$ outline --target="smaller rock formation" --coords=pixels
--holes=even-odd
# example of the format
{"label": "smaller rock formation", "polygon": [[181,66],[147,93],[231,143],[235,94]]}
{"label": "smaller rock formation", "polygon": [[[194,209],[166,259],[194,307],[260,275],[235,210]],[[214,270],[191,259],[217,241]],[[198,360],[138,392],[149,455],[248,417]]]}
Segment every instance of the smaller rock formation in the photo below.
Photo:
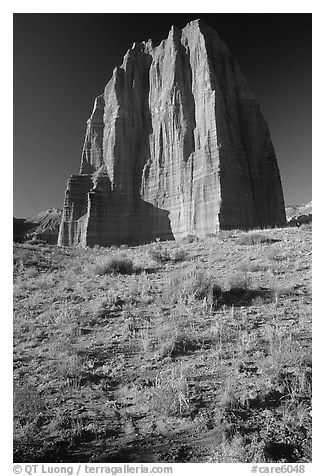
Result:
{"label": "smaller rock formation", "polygon": [[24,219],[14,218],[13,221],[13,241],[21,243],[27,240],[36,240],[36,239],[45,241],[49,244],[53,245],[57,244],[59,229],[62,217],[62,210],[55,208],[51,208],[42,212],[33,217]]}

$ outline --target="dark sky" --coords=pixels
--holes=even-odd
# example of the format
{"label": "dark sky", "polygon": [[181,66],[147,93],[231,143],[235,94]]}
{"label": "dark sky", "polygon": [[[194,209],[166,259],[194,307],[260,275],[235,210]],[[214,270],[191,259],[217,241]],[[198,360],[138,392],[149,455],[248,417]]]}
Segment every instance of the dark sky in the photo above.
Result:
{"label": "dark sky", "polygon": [[304,203],[311,200],[311,165],[312,161],[311,140],[312,121],[311,112],[311,38],[311,14],[163,14],[14,14],[14,217],[27,217],[51,207],[62,208],[66,181],[71,173],[78,173],[86,122],[92,110],[94,98],[103,92],[104,86],[110,79],[113,68],[121,64],[124,55],[134,41],[142,41],[151,38],[155,46],[166,37],[172,24],[182,28],[191,20],[200,18],[214,28],[226,43],[239,63],[269,125],[281,172],[286,204]]}

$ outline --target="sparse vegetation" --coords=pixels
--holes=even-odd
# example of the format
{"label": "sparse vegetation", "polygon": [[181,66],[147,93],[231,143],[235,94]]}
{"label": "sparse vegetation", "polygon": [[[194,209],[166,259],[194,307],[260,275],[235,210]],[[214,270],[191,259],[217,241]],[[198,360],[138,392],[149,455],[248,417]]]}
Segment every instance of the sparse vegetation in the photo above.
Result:
{"label": "sparse vegetation", "polygon": [[247,259],[247,258],[241,261],[240,261],[236,267],[238,271],[241,271],[245,273],[250,272],[252,273],[259,272],[267,271],[269,269],[269,265],[265,263],[256,262],[255,260]]}
{"label": "sparse vegetation", "polygon": [[271,289],[274,295],[274,296],[276,303],[278,302],[279,298],[279,297],[284,296],[292,295],[294,294],[296,289],[296,285],[294,283],[288,282],[286,283],[274,283],[271,285]]}
{"label": "sparse vegetation", "polygon": [[221,288],[215,281],[214,277],[194,268],[189,270],[181,270],[174,273],[168,281],[165,291],[165,298],[168,302],[171,298],[175,303],[181,300],[185,302],[190,302],[194,300],[205,300],[211,304],[221,293]]}
{"label": "sparse vegetation", "polygon": [[171,252],[171,258],[174,263],[185,261],[188,257],[188,255],[186,251],[182,249],[176,249]]}
{"label": "sparse vegetation", "polygon": [[36,267],[31,267],[27,269],[25,274],[26,276],[26,278],[33,278],[37,277],[39,273],[38,272],[38,271]]}
{"label": "sparse vegetation", "polygon": [[304,223],[306,224],[302,224],[300,227],[300,230],[307,231],[311,231],[312,229],[312,224],[310,223]]}
{"label": "sparse vegetation", "polygon": [[198,237],[195,236],[190,234],[190,235],[185,236],[187,237],[182,238],[181,242],[185,244],[188,244],[193,243],[199,241]]}
{"label": "sparse vegetation", "polygon": [[217,235],[219,239],[229,239],[233,237],[234,231],[228,230],[220,230]]}
{"label": "sparse vegetation", "polygon": [[244,272],[245,273],[240,272],[236,272],[227,275],[225,281],[225,286],[227,290],[247,290],[251,287],[252,279]]}
{"label": "sparse vegetation", "polygon": [[163,247],[159,244],[160,245],[157,245],[153,248],[149,250],[149,255],[151,259],[159,263],[162,263],[171,262],[175,263],[183,261],[187,259],[187,253],[182,249],[176,248],[178,249],[169,250],[165,247]]}
{"label": "sparse vegetation", "polygon": [[44,246],[48,246],[48,243],[46,241],[39,239],[38,239],[32,238],[34,239],[26,240],[25,243],[27,245]]}
{"label": "sparse vegetation", "polygon": [[161,335],[162,339],[159,343],[158,353],[157,351],[156,355],[160,357],[174,357],[185,354],[194,350],[198,348],[199,342],[196,336],[192,333],[185,330],[177,329],[173,329],[175,330],[169,331],[168,335],[162,336]]}
{"label": "sparse vegetation", "polygon": [[117,256],[105,258],[103,260],[99,261],[94,265],[93,270],[94,274],[100,276],[108,274],[131,274],[134,272],[134,268],[132,260],[122,255],[121,256]]}
{"label": "sparse vegetation", "polygon": [[271,247],[271,248],[266,250],[265,255],[266,258],[270,261],[280,261],[284,259],[285,259],[285,257],[278,248]]}
{"label": "sparse vegetation", "polygon": [[[234,230],[225,238],[218,237],[178,245],[174,242],[157,243],[120,250],[110,248],[74,249],[18,244],[14,246],[14,459],[18,462],[153,462],[232,462],[301,463],[311,461],[311,286],[310,282],[311,234],[295,227],[263,231],[264,239],[252,246],[239,246],[238,237],[250,235]],[[150,250],[155,250],[161,256],[155,261]],[[264,246],[277,240],[279,245]]]}
{"label": "sparse vegetation", "polygon": [[151,259],[159,263],[164,263],[172,260],[169,252],[166,248],[164,248],[160,245],[159,245],[149,250],[149,255]]}
{"label": "sparse vegetation", "polygon": [[189,387],[187,379],[182,370],[176,367],[172,367],[170,370],[158,374],[151,395],[151,406],[153,411],[164,414],[168,416],[178,416],[182,417],[190,414],[191,407],[189,399]]}
{"label": "sparse vegetation", "polygon": [[269,237],[264,234],[256,232],[251,232],[249,233],[244,233],[238,236],[237,240],[237,244],[242,245],[253,245],[265,243],[271,243],[278,240]]}

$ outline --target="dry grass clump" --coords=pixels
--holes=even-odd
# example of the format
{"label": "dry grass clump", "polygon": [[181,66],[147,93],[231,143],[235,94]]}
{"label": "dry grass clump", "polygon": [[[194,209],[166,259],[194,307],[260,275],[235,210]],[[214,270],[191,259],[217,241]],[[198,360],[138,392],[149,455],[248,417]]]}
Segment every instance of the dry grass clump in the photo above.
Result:
{"label": "dry grass clump", "polygon": [[266,251],[265,254],[266,258],[270,261],[281,261],[285,258],[279,249],[271,247],[271,248]]}
{"label": "dry grass clump", "polygon": [[312,224],[310,223],[308,224],[302,224],[299,228],[301,229],[299,230],[311,231],[312,229]]}
{"label": "dry grass clump", "polygon": [[239,236],[238,237],[236,241],[238,245],[251,245],[274,242],[274,240],[270,238],[267,237],[267,236],[257,232],[251,232],[249,233],[244,233]]}
{"label": "dry grass clump", "polygon": [[118,256],[107,258],[101,261],[99,261],[94,265],[92,270],[93,274],[101,276],[109,274],[124,274],[129,275],[135,272],[134,266],[132,260],[122,255],[120,256],[116,255]]}
{"label": "dry grass clump", "polygon": [[193,235],[190,234],[185,237],[181,239],[181,242],[185,244],[188,244],[199,241],[199,238]]}
{"label": "dry grass clump", "polygon": [[171,252],[171,259],[174,263],[184,261],[187,259],[188,255],[186,251],[182,249],[176,249]]}
{"label": "dry grass clump", "polygon": [[180,262],[186,260],[188,255],[185,251],[186,250],[179,249],[175,249],[170,251],[166,248],[160,246],[162,245],[159,245],[149,250],[149,255],[151,259],[159,263],[174,262],[172,263]]}
{"label": "dry grass clump", "polygon": [[42,419],[46,409],[46,403],[37,390],[36,387],[28,382],[22,382],[14,381],[13,404],[14,426],[14,453],[21,457],[21,454],[28,457],[32,460],[32,458],[37,458],[37,447],[41,448],[41,442],[39,438],[37,438],[38,430],[42,423]]}
{"label": "dry grass clump", "polygon": [[16,259],[17,264],[21,265],[23,267],[32,267],[37,266],[38,262],[38,260],[35,254],[29,249],[21,249],[19,254],[17,258]]}
{"label": "dry grass clump", "polygon": [[296,290],[297,287],[295,283],[289,282],[285,282],[287,283],[272,283],[271,288],[271,290],[274,296],[275,302],[278,303],[279,297],[284,296],[290,296],[294,294],[295,294]]}
{"label": "dry grass clump", "polygon": [[257,305],[257,297],[259,300],[260,305],[265,300],[267,292],[261,290],[252,288],[252,281],[251,277],[247,275],[247,273],[238,272],[234,272],[227,275],[224,282],[224,290],[221,297],[219,301],[219,305],[234,306],[245,306],[253,304]]}
{"label": "dry grass clump", "polygon": [[230,273],[225,279],[225,289],[229,291],[230,290],[234,291],[235,290],[242,290],[246,291],[249,290],[250,286],[251,286],[252,282],[251,278],[247,275],[247,273],[236,272],[234,273]]}
{"label": "dry grass clump", "polygon": [[159,263],[164,263],[172,260],[169,252],[166,248],[164,248],[159,245],[154,248],[150,249],[148,253],[151,259]]}
{"label": "dry grass clump", "polygon": [[248,258],[239,262],[236,267],[236,269],[245,273],[250,272],[254,272],[265,271],[269,269],[267,265],[260,263],[255,262],[255,261]]}
{"label": "dry grass clump", "polygon": [[270,298],[270,291],[252,287],[252,279],[247,273],[237,272],[232,272],[225,277],[222,286],[218,284],[214,276],[199,270],[193,269],[188,270],[181,270],[173,274],[166,286],[164,294],[165,300],[167,302],[190,304],[196,301],[202,301],[211,308],[218,309],[224,306],[242,306],[251,305],[254,299],[259,298],[263,301]]}
{"label": "dry grass clump", "polygon": [[34,278],[38,276],[39,274],[39,273],[36,267],[31,267],[27,269],[25,275],[26,278]]}
{"label": "dry grass clump", "polygon": [[219,239],[228,239],[233,237],[233,235],[234,231],[228,230],[220,230],[217,235]]}
{"label": "dry grass clump", "polygon": [[117,311],[122,309],[125,303],[125,302],[118,294],[114,292],[110,292],[106,297],[101,299],[91,306],[93,307],[92,312],[94,319],[104,319],[108,318]]}
{"label": "dry grass clump", "polygon": [[233,438],[228,439],[224,437],[222,441],[213,451],[211,456],[207,462],[214,463],[253,463],[258,462],[260,463],[265,461],[262,453],[260,447],[256,445],[256,447],[252,441],[251,447],[254,451],[247,451],[247,446],[245,446],[245,441],[243,437],[239,434],[235,434]]}
{"label": "dry grass clump", "polygon": [[197,349],[199,345],[198,338],[187,330],[185,329],[174,329],[174,330],[165,335],[160,338],[158,351],[157,351],[156,355],[162,358],[165,357],[171,357],[173,358],[177,356],[186,354]]}
{"label": "dry grass clump", "polygon": [[174,302],[183,301],[188,302],[194,300],[205,300],[212,305],[215,299],[221,295],[221,288],[215,281],[214,277],[202,271],[195,269],[175,272],[170,279],[165,290],[165,296],[167,300],[171,300]]}
{"label": "dry grass clump", "polygon": [[160,414],[164,414],[168,416],[184,416],[190,414],[191,406],[189,399],[189,387],[187,378],[182,369],[173,366],[170,370],[160,373],[156,379],[155,386],[151,391],[150,405],[152,410]]}

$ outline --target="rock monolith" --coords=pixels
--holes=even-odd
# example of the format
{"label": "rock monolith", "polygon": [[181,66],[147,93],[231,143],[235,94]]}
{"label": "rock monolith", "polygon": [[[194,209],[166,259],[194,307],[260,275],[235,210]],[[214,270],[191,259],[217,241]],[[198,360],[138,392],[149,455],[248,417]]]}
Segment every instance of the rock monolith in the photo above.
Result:
{"label": "rock monolith", "polygon": [[143,243],[158,239],[180,239],[189,235],[203,237],[220,229],[266,227],[282,226],[286,223],[282,186],[277,162],[268,127],[255,98],[249,90],[244,75],[225,44],[214,30],[198,19],[190,23],[182,30],[172,27],[166,40],[154,47],[151,40],[134,44],[124,57],[122,65],[114,69],[112,76],[103,93],[96,98],[93,111],[87,124],[79,174],[68,179],[58,245],[105,246],[126,243]]}

